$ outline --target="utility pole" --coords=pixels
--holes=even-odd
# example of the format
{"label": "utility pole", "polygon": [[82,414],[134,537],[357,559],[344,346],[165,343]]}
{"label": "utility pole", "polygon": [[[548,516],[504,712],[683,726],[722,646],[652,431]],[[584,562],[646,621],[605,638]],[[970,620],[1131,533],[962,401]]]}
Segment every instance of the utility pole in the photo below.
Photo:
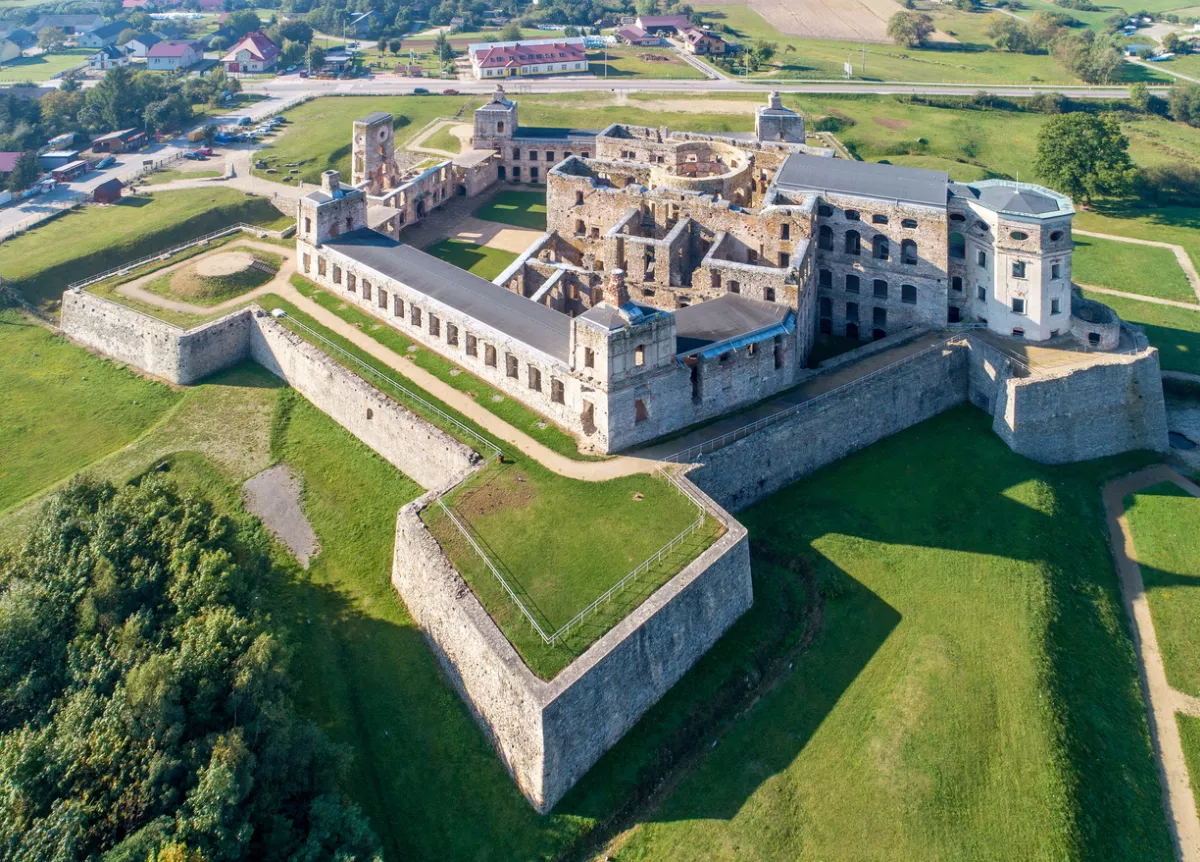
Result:
{"label": "utility pole", "polygon": [[865,42],[862,46],[862,51],[861,76],[865,77]]}

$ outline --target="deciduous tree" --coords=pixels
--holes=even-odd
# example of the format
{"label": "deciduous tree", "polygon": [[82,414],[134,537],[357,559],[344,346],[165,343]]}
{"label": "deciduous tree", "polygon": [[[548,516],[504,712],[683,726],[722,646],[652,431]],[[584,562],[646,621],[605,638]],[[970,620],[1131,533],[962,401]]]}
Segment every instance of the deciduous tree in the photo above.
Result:
{"label": "deciduous tree", "polygon": [[924,45],[935,30],[932,18],[926,14],[903,10],[893,14],[888,22],[887,33],[896,43],[910,48]]}
{"label": "deciduous tree", "polygon": [[1077,200],[1088,201],[1099,195],[1120,195],[1129,191],[1135,172],[1128,151],[1129,142],[1122,132],[1115,116],[1108,114],[1098,116],[1081,112],[1051,116],[1039,131],[1034,167],[1036,172],[1053,187]]}

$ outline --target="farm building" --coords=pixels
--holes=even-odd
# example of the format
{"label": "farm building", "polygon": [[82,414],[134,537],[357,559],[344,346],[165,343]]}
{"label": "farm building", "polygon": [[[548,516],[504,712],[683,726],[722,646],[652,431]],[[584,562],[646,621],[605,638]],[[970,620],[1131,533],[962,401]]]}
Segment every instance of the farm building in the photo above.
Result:
{"label": "farm building", "polygon": [[120,199],[124,185],[120,180],[113,178],[102,183],[95,188],[92,193],[92,198],[95,203],[102,204],[108,204],[113,203]]}

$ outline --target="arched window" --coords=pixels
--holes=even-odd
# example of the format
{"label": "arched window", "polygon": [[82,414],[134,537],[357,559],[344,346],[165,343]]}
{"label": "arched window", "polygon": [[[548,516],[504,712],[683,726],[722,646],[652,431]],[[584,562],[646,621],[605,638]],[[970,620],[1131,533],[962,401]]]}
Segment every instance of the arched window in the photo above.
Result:
{"label": "arched window", "polygon": [[832,300],[828,297],[821,297],[819,301],[819,313],[820,317],[828,318],[832,316]]}
{"label": "arched window", "polygon": [[860,279],[858,275],[852,274],[847,274],[845,277],[845,289],[847,293],[854,293],[856,294],[860,292]]}
{"label": "arched window", "polygon": [[905,239],[901,245],[901,253],[902,263],[910,265],[915,265],[918,261],[918,256],[917,243],[910,239]]}
{"label": "arched window", "polygon": [[950,233],[949,242],[950,259],[964,260],[966,256],[966,244],[964,235],[960,232],[955,231]]}
{"label": "arched window", "polygon": [[890,254],[890,250],[888,237],[878,233],[873,239],[873,251],[872,249],[873,258],[885,261],[889,259]]}
{"label": "arched window", "polygon": [[844,249],[845,253],[855,255],[859,255],[861,250],[861,238],[857,231],[852,230],[846,232],[845,236]]}
{"label": "arched window", "polygon": [[504,123],[505,122],[501,121],[497,123],[497,133],[504,133]]}
{"label": "arched window", "polygon": [[907,284],[901,284],[901,302],[909,304],[916,304],[917,300],[917,289],[915,285]]}
{"label": "arched window", "polygon": [[875,279],[873,282],[873,294],[875,298],[879,298],[886,299],[888,296],[888,284],[886,280],[882,279]]}
{"label": "arched window", "polygon": [[832,272],[827,269],[820,269],[818,273],[818,286],[822,288],[832,288]]}
{"label": "arched window", "polygon": [[833,234],[832,230],[829,226],[824,225],[819,228],[818,241],[818,247],[822,250],[833,250]]}

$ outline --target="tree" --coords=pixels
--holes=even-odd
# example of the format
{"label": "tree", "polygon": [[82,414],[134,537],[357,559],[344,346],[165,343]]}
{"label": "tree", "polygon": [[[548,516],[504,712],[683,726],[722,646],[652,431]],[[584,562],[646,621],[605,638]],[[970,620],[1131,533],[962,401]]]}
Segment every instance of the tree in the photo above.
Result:
{"label": "tree", "polygon": [[1148,87],[1145,82],[1140,81],[1133,84],[1130,88],[1130,103],[1138,110],[1142,112],[1147,112],[1151,104],[1151,94]]}
{"label": "tree", "polygon": [[52,27],[46,27],[38,32],[38,43],[39,47],[48,52],[60,50],[65,43],[67,35],[60,29]]}
{"label": "tree", "polygon": [[383,57],[387,49],[388,41],[386,37],[381,35],[378,40],[376,45],[379,56]]}
{"label": "tree", "polygon": [[132,72],[125,66],[119,66],[107,71],[97,85],[87,92],[86,100],[88,105],[94,105],[99,112],[105,127],[111,130],[140,126],[142,111],[145,103],[140,101],[134,88]]}
{"label": "tree", "polygon": [[776,55],[778,48],[777,43],[759,40],[754,44],[753,53],[760,64],[767,64]]}
{"label": "tree", "polygon": [[402,47],[401,39],[393,39],[389,40],[388,47],[392,55],[398,55]]}
{"label": "tree", "polygon": [[437,37],[434,44],[434,50],[438,57],[440,62],[450,62],[454,57],[455,52],[444,32],[440,32]]}
{"label": "tree", "polygon": [[230,13],[230,14],[225,24],[235,31],[239,36],[243,36],[261,29],[262,25],[261,19],[251,10],[243,9]]}
{"label": "tree", "polygon": [[213,143],[219,130],[217,126],[211,123],[204,126],[202,130],[203,140],[205,144],[211,146]]}
{"label": "tree", "polygon": [[887,33],[896,43],[910,48],[924,45],[935,30],[932,18],[925,14],[902,10],[893,14],[888,22]]}
{"label": "tree", "polygon": [[1173,31],[1169,31],[1163,37],[1161,41],[1161,46],[1164,53],[1180,53],[1186,51],[1187,43],[1182,40],[1177,33]]}
{"label": "tree", "polygon": [[1059,62],[1071,72],[1087,83],[1108,83],[1123,63],[1120,47],[1112,37],[1107,35],[1097,36],[1089,30],[1061,37],[1054,42],[1054,53]]}
{"label": "tree", "polygon": [[179,862],[306,859],[371,860],[378,858],[377,842],[359,811],[337,788],[343,770],[337,752],[314,725],[299,718],[290,697],[289,653],[255,595],[255,585],[273,578],[267,536],[256,522],[217,515],[211,503],[196,494],[181,495],[156,474],[120,488],[79,479],[53,495],[41,510],[23,547],[0,562],[0,786],[0,842],[7,858]]}
{"label": "tree", "polygon": [[36,152],[29,151],[21,154],[16,160],[13,170],[9,173],[6,184],[7,190],[14,193],[24,191],[33,185],[40,175],[40,171]]}
{"label": "tree", "polygon": [[1020,21],[1007,15],[997,13],[988,16],[987,34],[997,48],[1003,51],[1018,53],[1031,53],[1036,46],[1028,28]]}
{"label": "tree", "polygon": [[511,21],[502,29],[499,41],[518,41],[522,39],[522,31],[520,26],[516,21]]}
{"label": "tree", "polygon": [[298,65],[304,62],[306,49],[304,44],[294,41],[287,40],[283,42],[281,49],[280,61],[285,67],[289,66]]}
{"label": "tree", "polygon": [[1038,136],[1034,170],[1047,182],[1072,198],[1088,202],[1097,195],[1119,195],[1129,191],[1135,172],[1128,151],[1129,142],[1120,129],[1118,120],[1111,113],[1098,116],[1081,112],[1052,116],[1043,124]]}
{"label": "tree", "polygon": [[325,60],[325,52],[318,46],[314,44],[308,48],[306,59],[307,66],[310,72],[315,72],[321,69]]}
{"label": "tree", "polygon": [[280,38],[289,40],[306,45],[312,41],[313,35],[313,28],[307,23],[301,20],[289,20],[280,24],[278,29]]}
{"label": "tree", "polygon": [[1168,106],[1171,117],[1175,120],[1196,127],[1200,127],[1200,85],[1191,84],[1173,87],[1169,94],[1168,101]]}

